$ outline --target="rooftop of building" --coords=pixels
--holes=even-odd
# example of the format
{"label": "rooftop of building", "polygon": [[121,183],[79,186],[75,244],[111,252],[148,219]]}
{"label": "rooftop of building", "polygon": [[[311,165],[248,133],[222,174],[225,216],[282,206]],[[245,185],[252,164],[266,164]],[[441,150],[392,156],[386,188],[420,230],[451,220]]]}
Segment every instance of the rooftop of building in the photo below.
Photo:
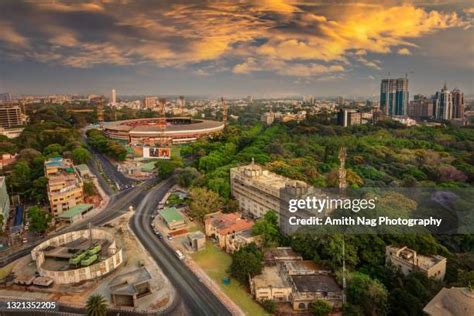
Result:
{"label": "rooftop of building", "polygon": [[79,171],[84,172],[90,172],[90,171],[89,167],[85,164],[78,164],[80,165],[76,165],[76,167]]}
{"label": "rooftop of building", "polygon": [[74,173],[75,171],[73,162],[69,159],[65,159],[61,157],[53,157],[44,162],[45,167],[47,170],[52,169],[60,169],[60,172],[64,171],[66,173]]}
{"label": "rooftop of building", "polygon": [[175,207],[170,207],[172,208],[164,208],[164,209],[160,211],[160,214],[165,221],[170,224],[171,223],[176,222],[180,222],[184,221],[184,220],[183,216],[179,213]]}
{"label": "rooftop of building", "polygon": [[278,248],[273,248],[269,249],[264,253],[264,257],[265,261],[274,261],[283,260],[287,261],[291,260],[295,261],[296,260],[302,260],[302,257],[291,249],[290,247],[276,247]]}
{"label": "rooftop of building", "polygon": [[265,288],[269,287],[276,288],[280,288],[291,287],[291,284],[285,276],[281,272],[279,266],[266,266],[262,269],[262,273],[252,278],[253,283],[255,288]]}
{"label": "rooftop of building", "polygon": [[194,231],[196,232],[193,232],[187,235],[191,239],[200,239],[205,238],[205,234],[203,232],[199,231]]}
{"label": "rooftop of building", "polygon": [[126,273],[119,275],[112,280],[109,285],[109,288],[112,294],[125,295],[130,295],[139,294],[135,286],[144,282],[150,281],[152,279],[151,275],[145,267]]}
{"label": "rooftop of building", "polygon": [[337,283],[333,277],[328,275],[317,274],[315,275],[294,275],[291,277],[295,285],[297,292],[337,292],[342,291],[341,287]]}
{"label": "rooftop of building", "polygon": [[92,204],[79,204],[75,206],[66,211],[59,215],[59,218],[66,219],[70,219],[74,217],[90,210],[95,206]]}
{"label": "rooftop of building", "polygon": [[297,274],[309,274],[328,273],[331,271],[330,268],[326,267],[325,266],[316,264],[314,261],[310,260],[301,260],[299,261],[289,261],[283,262],[283,264],[290,275]]}
{"label": "rooftop of building", "polygon": [[469,315],[474,315],[474,292],[467,288],[455,287],[450,288],[444,288],[424,307],[423,312],[431,316],[444,316]]}
{"label": "rooftop of building", "polygon": [[446,259],[445,257],[437,255],[423,255],[419,254],[414,250],[407,247],[387,246],[387,249],[394,253],[399,258],[408,262],[412,262],[414,257],[416,254],[416,265],[420,268],[424,269],[428,269],[432,267],[438,263]]}
{"label": "rooftop of building", "polygon": [[305,182],[292,179],[279,175],[268,170],[257,164],[252,161],[250,164],[232,168],[230,169],[236,171],[245,176],[251,178],[254,182],[262,185],[265,187],[269,187],[275,190],[278,190],[287,186],[298,187],[306,187],[308,186]]}
{"label": "rooftop of building", "polygon": [[234,233],[242,231],[251,229],[255,222],[249,219],[242,219],[240,213],[234,212],[236,213],[219,213],[211,215],[205,219],[206,224],[211,225],[216,228],[219,234],[225,235],[230,233]]}

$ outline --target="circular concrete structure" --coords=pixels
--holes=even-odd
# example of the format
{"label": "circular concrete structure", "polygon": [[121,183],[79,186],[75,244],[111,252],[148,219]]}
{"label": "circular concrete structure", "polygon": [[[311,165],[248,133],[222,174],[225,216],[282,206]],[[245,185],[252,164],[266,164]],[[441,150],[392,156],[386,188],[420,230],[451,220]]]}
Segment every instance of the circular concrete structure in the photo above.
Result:
{"label": "circular concrete structure", "polygon": [[[212,136],[222,132],[225,126],[225,122],[189,118],[185,117],[172,117],[166,118],[167,124],[164,134],[165,138],[170,138],[175,144],[192,142],[201,137]],[[138,119],[110,122],[104,123],[104,133],[111,138],[125,140],[133,144],[146,143],[146,140],[160,137],[160,131],[158,127],[158,118],[146,118],[142,119]]]}
{"label": "circular concrete structure", "polygon": [[[93,280],[109,273],[116,269],[123,261],[122,249],[117,248],[115,239],[113,235],[101,229],[86,229],[67,233],[54,237],[36,246],[31,252],[32,259],[36,262],[37,270],[41,276],[48,277],[58,284],[71,284],[89,280]],[[73,263],[78,256],[82,256],[77,263]]]}

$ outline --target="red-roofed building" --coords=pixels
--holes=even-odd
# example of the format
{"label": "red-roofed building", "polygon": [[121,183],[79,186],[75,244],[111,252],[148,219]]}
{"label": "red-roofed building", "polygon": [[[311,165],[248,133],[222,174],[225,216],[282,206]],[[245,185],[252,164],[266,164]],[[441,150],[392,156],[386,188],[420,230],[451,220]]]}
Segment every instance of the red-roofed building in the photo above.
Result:
{"label": "red-roofed building", "polygon": [[229,213],[225,214],[220,212],[211,214],[205,219],[205,232],[207,237],[213,237],[217,239],[220,247],[225,248],[226,244],[226,240],[237,233],[249,230],[253,227],[254,221],[247,219],[242,219],[240,213]]}

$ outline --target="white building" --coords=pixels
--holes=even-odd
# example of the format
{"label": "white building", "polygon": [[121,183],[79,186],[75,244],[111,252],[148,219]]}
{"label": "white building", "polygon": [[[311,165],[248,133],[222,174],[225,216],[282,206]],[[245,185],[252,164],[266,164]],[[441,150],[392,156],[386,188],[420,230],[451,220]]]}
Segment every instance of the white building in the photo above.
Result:
{"label": "white building", "polygon": [[405,275],[407,275],[415,271],[421,271],[429,278],[433,278],[437,280],[443,280],[446,272],[446,266],[447,258],[438,255],[430,256],[420,255],[415,251],[406,247],[402,247],[386,246],[386,262],[396,267]]}

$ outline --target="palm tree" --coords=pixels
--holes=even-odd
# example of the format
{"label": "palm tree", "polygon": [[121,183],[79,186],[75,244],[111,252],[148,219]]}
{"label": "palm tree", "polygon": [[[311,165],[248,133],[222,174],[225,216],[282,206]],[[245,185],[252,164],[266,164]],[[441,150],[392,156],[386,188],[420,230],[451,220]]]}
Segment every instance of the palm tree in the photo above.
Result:
{"label": "palm tree", "polygon": [[107,302],[103,296],[101,295],[91,295],[88,299],[86,305],[86,315],[89,316],[105,316],[107,313]]}

